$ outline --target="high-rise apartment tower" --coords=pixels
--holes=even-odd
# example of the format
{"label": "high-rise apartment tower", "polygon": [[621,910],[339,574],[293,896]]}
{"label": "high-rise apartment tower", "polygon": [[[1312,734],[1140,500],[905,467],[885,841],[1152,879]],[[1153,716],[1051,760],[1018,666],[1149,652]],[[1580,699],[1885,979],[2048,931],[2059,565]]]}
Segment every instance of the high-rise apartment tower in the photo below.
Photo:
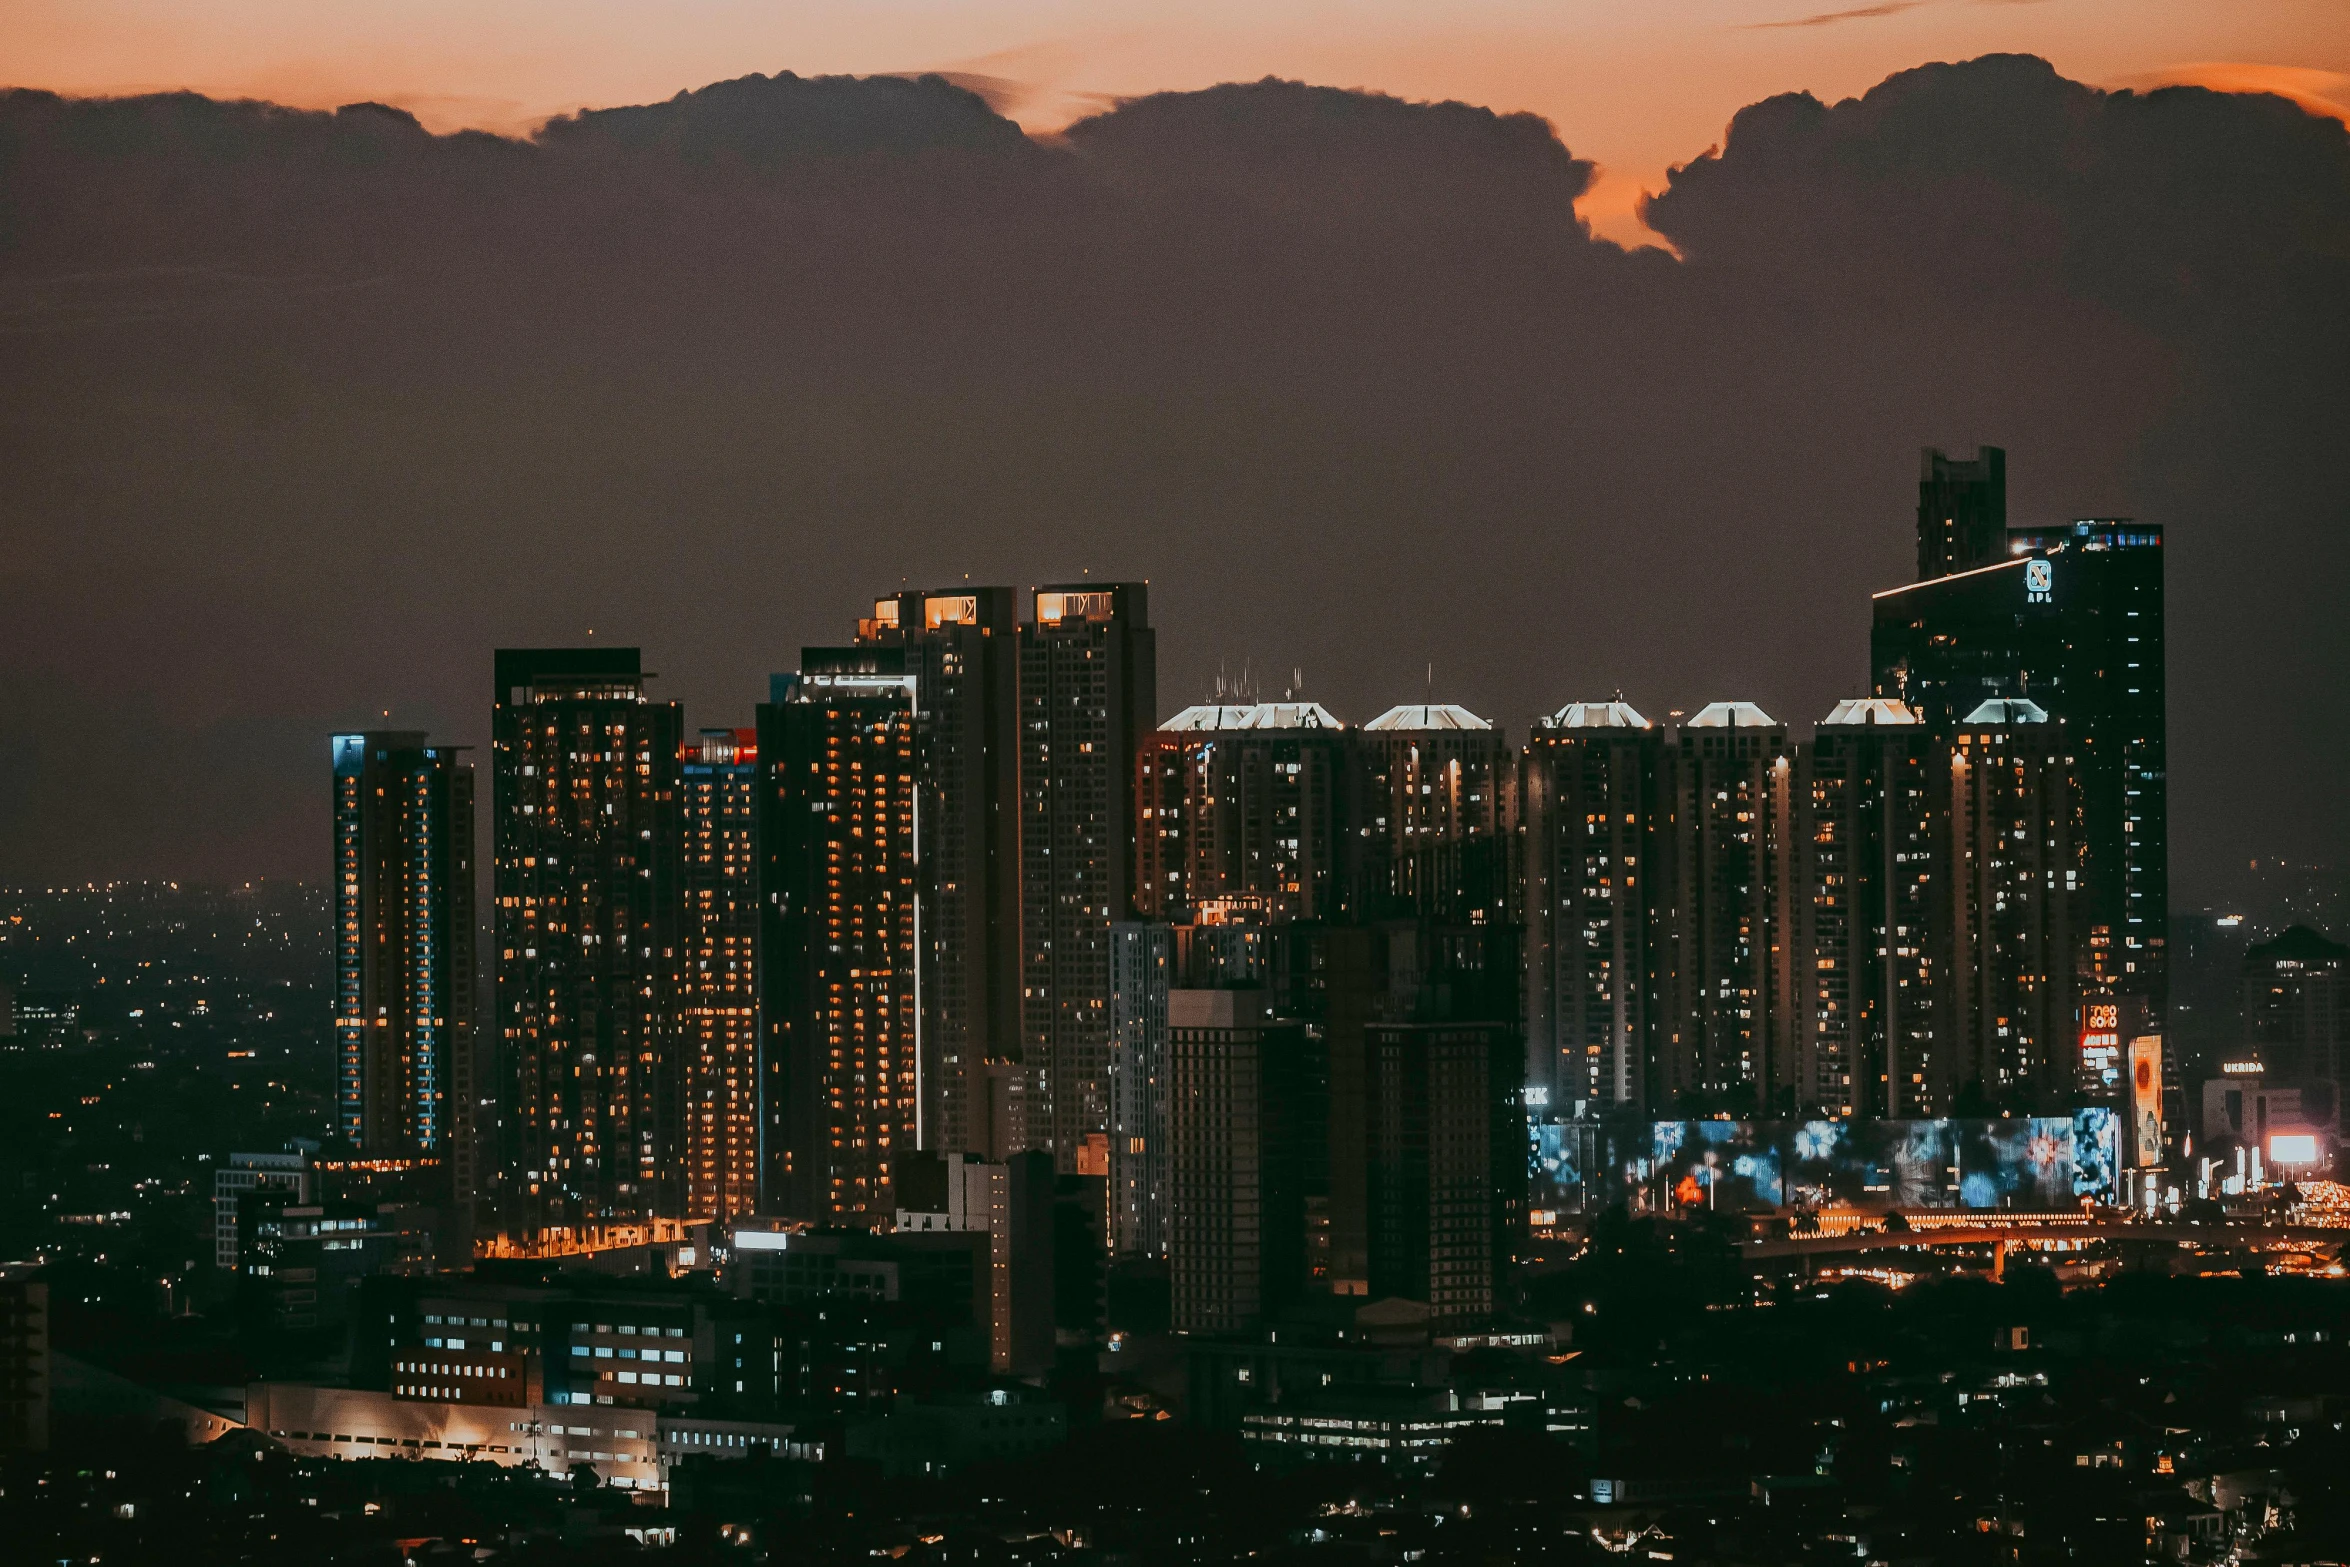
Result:
{"label": "high-rise apartment tower", "polygon": [[917,679],[900,647],[805,648],[799,673],[773,677],[770,702],[757,710],[761,789],[760,982],[768,1204],[772,1211],[825,1224],[885,1223],[894,1210],[894,1163],[922,1144],[924,965]]}
{"label": "high-rise apartment tower", "polygon": [[1111,923],[1129,917],[1135,905],[1136,751],[1156,712],[1155,645],[1143,583],[1078,583],[1036,589],[1033,621],[1022,628],[1019,672],[1022,1058],[1033,1096],[1027,1114],[1063,1174],[1073,1174],[1086,1136],[1107,1132]]}
{"label": "high-rise apartment tower", "polygon": [[367,732],[333,737],[336,966],[337,1132],[362,1158],[437,1158],[449,1163],[459,1197],[471,1196],[479,1173],[473,1168],[475,931],[474,774],[453,747],[433,745],[416,732]]}
{"label": "high-rise apartment tower", "polygon": [[505,1067],[504,1163],[513,1222],[529,1233],[581,1234],[685,1213],[678,1010],[682,911],[679,778],[683,710],[648,698],[637,649],[603,647],[497,651],[493,716],[495,925],[498,1026]]}
{"label": "high-rise apartment tower", "polygon": [[755,730],[713,728],[687,744],[681,759],[682,877],[685,900],[680,977],[684,1158],[687,1214],[721,1219],[758,1210],[760,1196],[756,952],[758,921],[757,811],[760,791]]}
{"label": "high-rise apartment tower", "polygon": [[966,588],[896,594],[876,602],[872,617],[858,622],[858,643],[902,648],[917,693],[925,885],[925,1008],[922,1121],[926,1147],[967,1152],[989,1148],[985,1064],[1016,1059],[1020,1049],[1018,624],[1011,588]]}

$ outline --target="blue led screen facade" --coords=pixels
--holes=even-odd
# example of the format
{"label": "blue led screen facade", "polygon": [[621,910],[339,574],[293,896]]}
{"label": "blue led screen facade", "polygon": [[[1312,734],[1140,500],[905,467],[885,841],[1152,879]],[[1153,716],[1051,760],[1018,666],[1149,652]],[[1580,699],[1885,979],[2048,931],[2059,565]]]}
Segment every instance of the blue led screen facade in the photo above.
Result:
{"label": "blue led screen facade", "polygon": [[1785,1208],[2065,1210],[2115,1200],[2121,1120],[2111,1107],[2093,1106],[2061,1116],[1993,1119],[1883,1119],[1863,1122],[1690,1120],[1624,1124],[1554,1123],[1533,1126],[1532,1161],[1538,1204],[1584,1213],[1620,1200],[1651,1212],[1703,1207],[1719,1211],[1756,1212]]}

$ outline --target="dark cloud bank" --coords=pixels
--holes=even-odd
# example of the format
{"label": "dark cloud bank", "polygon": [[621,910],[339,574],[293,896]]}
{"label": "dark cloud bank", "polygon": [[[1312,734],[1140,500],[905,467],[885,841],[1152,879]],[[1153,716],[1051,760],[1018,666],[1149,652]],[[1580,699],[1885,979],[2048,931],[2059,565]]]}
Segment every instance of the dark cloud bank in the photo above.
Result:
{"label": "dark cloud bank", "polygon": [[1651,208],[1684,259],[1593,241],[1571,208],[1590,175],[1537,119],[1271,83],[1141,99],[1040,145],[944,81],[750,79],[555,123],[533,143],[429,135],[394,110],[305,113],[184,96],[83,103],[25,91],[0,100],[0,881],[116,874],[317,875],[325,860],[326,732],[380,717],[481,741],[491,646],[584,636],[642,644],[693,722],[737,722],[801,642],[838,638],[862,599],[899,581],[1151,577],[1169,710],[1242,663],[1359,719],[1435,684],[1520,730],[1533,713],[1619,687],[1651,711],[1744,697],[1806,724],[1864,681],[1868,592],[1906,577],[1917,446],[2007,445],[2018,519],[2128,512],[2170,529],[2175,875],[2190,900],[2251,854],[2345,854],[2350,584],[2350,136],[2280,99],[2189,90],[2103,94],[2012,56],[1912,71],[1833,108],[1799,94],[1754,105]]}

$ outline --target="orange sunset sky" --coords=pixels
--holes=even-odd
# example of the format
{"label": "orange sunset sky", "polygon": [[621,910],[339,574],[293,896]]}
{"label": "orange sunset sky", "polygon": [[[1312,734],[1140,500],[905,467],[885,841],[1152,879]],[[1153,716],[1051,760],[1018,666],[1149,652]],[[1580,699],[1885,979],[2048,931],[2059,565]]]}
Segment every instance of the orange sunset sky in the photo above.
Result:
{"label": "orange sunset sky", "polygon": [[1121,96],[1271,75],[1540,113],[1602,171],[1582,210],[1604,234],[1632,243],[1643,237],[1634,204],[1672,166],[1713,146],[1736,108],[1772,93],[1802,88],[1829,99],[1853,95],[1905,66],[1999,51],[2035,52],[2075,79],[2117,88],[2184,82],[2286,93],[2316,111],[2350,118],[2350,0],[1470,0],[1317,4],[1288,0],[460,0],[0,0],[0,83],[94,95],[180,87],[317,108],[367,98],[407,107],[432,128],[524,131],[555,112],[650,99],[746,72],[960,74],[1033,132],[1048,132]]}

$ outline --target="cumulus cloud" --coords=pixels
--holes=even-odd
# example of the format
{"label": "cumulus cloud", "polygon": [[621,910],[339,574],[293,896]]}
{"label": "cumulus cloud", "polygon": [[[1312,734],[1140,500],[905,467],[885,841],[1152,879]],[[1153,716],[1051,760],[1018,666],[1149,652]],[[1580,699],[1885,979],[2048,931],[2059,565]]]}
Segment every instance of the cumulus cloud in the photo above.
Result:
{"label": "cumulus cloud", "polygon": [[861,600],[904,579],[1034,582],[1081,571],[1151,578],[1169,711],[1229,663],[1305,671],[1309,692],[1359,718],[1425,681],[1507,723],[1618,686],[1660,710],[1740,697],[1806,723],[1864,680],[1867,594],[1905,573],[1917,446],[2007,445],[2017,517],[2135,512],[2171,529],[2176,853],[2181,889],[2252,853],[2339,854],[2343,703],[2346,494],[2331,460],[2350,413],[2350,136],[2282,99],[2190,89],[2100,93],[2025,58],[1908,71],[1845,104],[1783,96],[1742,111],[1718,151],[1679,168],[1647,213],[1684,259],[1595,240],[1573,210],[1593,171],[1534,118],[1270,81],[1134,100],[1035,142],[954,81],[744,76],[656,104],[572,115],[529,140],[433,135],[398,109],[308,113],[177,95],[93,103],[15,92],[0,109],[0,715],[0,865],[12,876],[320,874],[325,852],[324,733],[383,717],[479,743],[489,648],[585,636],[639,643],[694,722],[737,723],[801,644],[841,637]]}

